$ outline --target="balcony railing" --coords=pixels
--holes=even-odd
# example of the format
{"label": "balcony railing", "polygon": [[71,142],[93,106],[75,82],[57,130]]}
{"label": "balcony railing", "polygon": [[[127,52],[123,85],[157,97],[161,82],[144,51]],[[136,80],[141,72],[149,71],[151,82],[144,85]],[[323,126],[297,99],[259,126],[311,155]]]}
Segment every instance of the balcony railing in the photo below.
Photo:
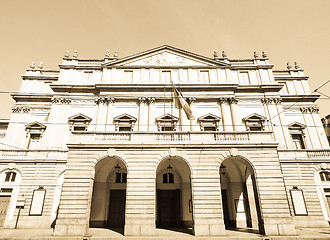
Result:
{"label": "balcony railing", "polygon": [[316,149],[312,150],[308,149],[290,150],[286,150],[282,149],[278,151],[280,159],[298,159],[296,160],[311,159],[326,158],[330,159],[330,149]]}
{"label": "balcony railing", "polygon": [[66,159],[67,151],[63,150],[17,150],[10,149],[6,150],[0,150],[0,157],[5,158],[19,158],[26,157],[24,158],[43,159]]}
{"label": "balcony railing", "polygon": [[88,132],[72,132],[69,140],[69,144],[73,144],[77,143],[82,144],[123,144],[127,143],[132,144],[153,144],[172,143],[174,142],[180,144],[219,144],[223,143],[225,144],[229,143],[236,144],[275,144],[271,132],[266,131],[250,132]]}

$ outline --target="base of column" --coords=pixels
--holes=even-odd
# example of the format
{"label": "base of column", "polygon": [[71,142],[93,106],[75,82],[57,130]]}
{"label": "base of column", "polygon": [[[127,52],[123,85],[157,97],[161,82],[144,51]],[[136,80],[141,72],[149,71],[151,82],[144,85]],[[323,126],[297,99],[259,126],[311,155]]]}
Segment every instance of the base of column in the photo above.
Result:
{"label": "base of column", "polygon": [[54,234],[56,236],[83,236],[87,235],[88,231],[88,226],[85,224],[72,224],[73,221],[74,223],[74,220],[72,220],[71,224],[56,224]]}
{"label": "base of column", "polygon": [[285,236],[292,236],[297,235],[296,233],[295,226],[291,223],[267,223],[269,224],[264,224],[265,235],[272,236],[280,235]]}
{"label": "base of column", "polygon": [[201,221],[195,221],[193,228],[195,237],[196,236],[217,236],[226,235],[225,228],[224,224],[217,221],[199,220]]}
{"label": "base of column", "polygon": [[124,229],[124,235],[127,236],[154,236],[156,232],[156,228],[155,221],[153,220],[126,220],[125,226]]}

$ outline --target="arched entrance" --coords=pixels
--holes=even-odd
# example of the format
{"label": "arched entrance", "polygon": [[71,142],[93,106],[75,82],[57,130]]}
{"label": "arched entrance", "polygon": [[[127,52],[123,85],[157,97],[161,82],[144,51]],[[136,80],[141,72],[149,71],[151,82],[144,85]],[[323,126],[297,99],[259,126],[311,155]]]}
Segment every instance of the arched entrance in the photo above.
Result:
{"label": "arched entrance", "polygon": [[157,168],[157,175],[156,184],[157,196],[156,226],[159,228],[181,229],[186,231],[192,233],[193,220],[192,213],[192,201],[191,192],[190,169],[186,162],[179,157],[168,157],[160,162]]}
{"label": "arched entrance", "polygon": [[264,233],[263,225],[255,178],[254,171],[249,162],[240,157],[231,157],[222,162],[220,169],[221,188],[223,208],[224,220],[226,229],[244,230],[253,232]]}
{"label": "arched entrance", "polygon": [[95,167],[95,171],[90,219],[90,227],[111,228],[117,228],[122,233],[125,223],[126,190],[127,174],[127,167],[121,159],[113,157],[107,157],[98,162]]}

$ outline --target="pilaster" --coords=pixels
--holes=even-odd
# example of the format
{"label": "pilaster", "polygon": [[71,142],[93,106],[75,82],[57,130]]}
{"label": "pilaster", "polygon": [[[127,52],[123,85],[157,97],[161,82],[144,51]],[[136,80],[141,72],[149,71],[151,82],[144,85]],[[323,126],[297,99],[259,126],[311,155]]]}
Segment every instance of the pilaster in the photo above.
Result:
{"label": "pilaster", "polygon": [[222,118],[223,127],[224,131],[233,131],[233,127],[232,120],[231,111],[228,99],[228,97],[221,97],[220,99],[219,97],[219,102],[221,110]]}
{"label": "pilaster", "polygon": [[138,125],[138,131],[147,131],[148,127],[148,98],[146,97],[141,97],[139,98],[138,99],[139,112]]}

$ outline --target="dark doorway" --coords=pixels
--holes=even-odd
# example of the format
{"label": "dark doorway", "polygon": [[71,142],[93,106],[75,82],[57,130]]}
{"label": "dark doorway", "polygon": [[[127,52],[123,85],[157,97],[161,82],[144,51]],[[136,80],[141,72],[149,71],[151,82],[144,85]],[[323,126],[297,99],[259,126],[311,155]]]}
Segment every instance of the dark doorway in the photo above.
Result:
{"label": "dark doorway", "polygon": [[227,191],[226,189],[222,189],[221,191],[222,197],[223,213],[225,225],[226,228],[232,227],[234,226],[231,226],[229,215],[228,203],[227,196]]}
{"label": "dark doorway", "polygon": [[164,228],[177,228],[182,227],[182,224],[180,220],[181,211],[180,206],[180,191],[179,189],[173,190],[159,190],[158,188],[157,193],[157,227]]}
{"label": "dark doorway", "polygon": [[125,214],[126,194],[126,190],[110,190],[110,203],[109,208],[108,227],[111,228],[116,227],[123,228],[125,223]]}

